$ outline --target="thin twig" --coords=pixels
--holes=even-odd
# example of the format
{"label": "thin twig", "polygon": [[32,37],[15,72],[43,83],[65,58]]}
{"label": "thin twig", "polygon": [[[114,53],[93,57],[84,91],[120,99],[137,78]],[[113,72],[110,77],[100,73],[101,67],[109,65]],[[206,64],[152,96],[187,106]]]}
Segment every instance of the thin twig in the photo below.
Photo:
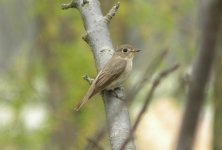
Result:
{"label": "thin twig", "polygon": [[138,93],[144,86],[147,81],[149,81],[157,68],[159,66],[166,56],[168,52],[168,50],[166,49],[162,51],[158,54],[158,55],[154,57],[150,64],[148,66],[146,70],[142,76],[141,80],[137,83],[136,83],[137,85],[131,87],[134,87],[130,89],[128,93],[130,94],[128,95],[127,96],[127,102],[130,104],[134,99]]}
{"label": "thin twig", "polygon": [[94,80],[94,79],[89,77],[88,75],[85,75],[81,77],[85,80],[91,85]]}
{"label": "thin twig", "polygon": [[82,38],[88,45],[89,43],[88,33],[84,33],[86,34],[82,35]]}
{"label": "thin twig", "polygon": [[108,24],[115,15],[120,5],[120,2],[116,2],[118,3],[114,5],[107,14],[104,18],[105,19]]}
{"label": "thin twig", "polygon": [[148,94],[147,95],[147,96],[142,108],[139,113],[134,124],[128,137],[123,144],[120,150],[124,150],[125,147],[129,141],[131,139],[139,124],[143,115],[146,111],[148,107],[147,107],[150,102],[154,92],[157,87],[160,83],[162,79],[177,69],[180,66],[177,64],[161,72],[153,82],[152,86]]}
{"label": "thin twig", "polygon": [[93,139],[88,138],[87,140],[91,143],[99,150],[104,150],[104,149],[98,142]]}
{"label": "thin twig", "polygon": [[71,2],[66,4],[62,4],[61,7],[63,9],[76,8],[77,8],[77,4],[76,0],[72,0]]}
{"label": "thin twig", "polygon": [[[95,140],[97,144],[104,136],[106,132],[106,128],[104,124],[101,129],[100,127],[93,135],[94,136],[92,136],[87,139],[93,139],[94,142]],[[88,142],[85,147],[84,150],[91,150],[95,148],[96,146],[96,144],[91,142],[92,141],[87,140]]]}

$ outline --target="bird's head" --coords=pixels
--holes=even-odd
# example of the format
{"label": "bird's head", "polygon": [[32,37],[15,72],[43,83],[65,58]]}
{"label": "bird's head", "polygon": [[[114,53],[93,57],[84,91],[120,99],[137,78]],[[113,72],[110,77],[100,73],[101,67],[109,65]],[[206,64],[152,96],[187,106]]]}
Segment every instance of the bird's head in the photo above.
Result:
{"label": "bird's head", "polygon": [[132,46],[128,44],[122,44],[124,45],[120,45],[120,47],[115,51],[114,55],[116,55],[123,58],[128,59],[132,59],[133,58],[135,53],[140,51],[142,50],[138,50],[136,49]]}

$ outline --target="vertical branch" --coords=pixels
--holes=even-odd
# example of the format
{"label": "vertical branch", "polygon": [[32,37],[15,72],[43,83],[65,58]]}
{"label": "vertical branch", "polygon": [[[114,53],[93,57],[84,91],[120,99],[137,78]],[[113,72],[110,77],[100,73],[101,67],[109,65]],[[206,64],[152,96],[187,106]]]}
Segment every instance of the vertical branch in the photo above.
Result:
{"label": "vertical branch", "polygon": [[[83,20],[86,33],[83,38],[90,46],[92,49],[98,72],[102,68],[111,57],[113,53],[113,48],[108,27],[108,23],[115,14],[119,6],[119,3],[113,7],[106,17],[103,16],[100,8],[100,4],[98,0],[74,0],[70,3],[61,5],[63,9],[72,8],[77,8],[81,15]],[[115,97],[107,91],[103,91],[102,96],[104,101],[107,119],[109,134],[111,145],[113,150],[118,150],[124,141],[128,137],[131,127],[128,113],[128,109],[126,105],[126,102],[120,99]],[[133,141],[131,140],[127,145],[125,149],[135,150],[135,146]],[[122,95],[124,98],[125,92],[122,90],[118,90],[118,95]],[[120,109],[119,113],[116,115],[117,110]]]}
{"label": "vertical branch", "polygon": [[200,48],[197,52],[197,55],[194,61],[193,68],[190,78],[190,83],[188,91],[187,99],[187,103],[184,114],[182,124],[179,135],[177,146],[176,150],[189,150],[192,148],[199,116],[200,114],[202,105],[204,101],[204,93],[207,82],[208,82],[211,69],[215,54],[216,44],[217,39],[219,31],[219,26],[220,20],[222,16],[222,0],[212,0],[208,3],[207,8],[202,14],[206,13],[204,16],[202,23],[201,34]]}
{"label": "vertical branch", "polygon": [[[222,45],[220,42],[219,47],[220,51],[219,51],[215,61],[214,72],[214,89],[213,96],[214,102],[213,100],[214,111],[213,128],[213,145],[212,149],[217,150],[218,150],[222,149],[222,129],[221,131],[222,123],[222,116],[221,118],[222,112],[222,91],[221,93],[222,85],[222,54],[221,47],[222,49]],[[221,31],[220,33],[222,33]]]}

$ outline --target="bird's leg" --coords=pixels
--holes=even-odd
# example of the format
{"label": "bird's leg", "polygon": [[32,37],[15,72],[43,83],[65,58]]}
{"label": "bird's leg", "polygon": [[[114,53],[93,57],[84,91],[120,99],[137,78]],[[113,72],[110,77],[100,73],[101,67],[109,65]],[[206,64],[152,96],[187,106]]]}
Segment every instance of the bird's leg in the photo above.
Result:
{"label": "bird's leg", "polygon": [[123,90],[125,89],[121,86],[122,87],[117,87],[112,90],[111,91],[113,96],[121,100],[124,100],[124,96],[122,95],[117,94],[120,93],[118,92]]}
{"label": "bird's leg", "polygon": [[81,77],[85,80],[91,85],[94,80],[94,79],[89,77],[88,75],[85,75]]}

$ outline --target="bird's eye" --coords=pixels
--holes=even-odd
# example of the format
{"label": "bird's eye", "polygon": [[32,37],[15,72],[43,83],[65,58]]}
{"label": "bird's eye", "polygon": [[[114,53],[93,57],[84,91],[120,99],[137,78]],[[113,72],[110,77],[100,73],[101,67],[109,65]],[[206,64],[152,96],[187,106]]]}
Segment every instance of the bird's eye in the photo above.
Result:
{"label": "bird's eye", "polygon": [[126,52],[129,50],[126,48],[125,48],[121,51]]}

